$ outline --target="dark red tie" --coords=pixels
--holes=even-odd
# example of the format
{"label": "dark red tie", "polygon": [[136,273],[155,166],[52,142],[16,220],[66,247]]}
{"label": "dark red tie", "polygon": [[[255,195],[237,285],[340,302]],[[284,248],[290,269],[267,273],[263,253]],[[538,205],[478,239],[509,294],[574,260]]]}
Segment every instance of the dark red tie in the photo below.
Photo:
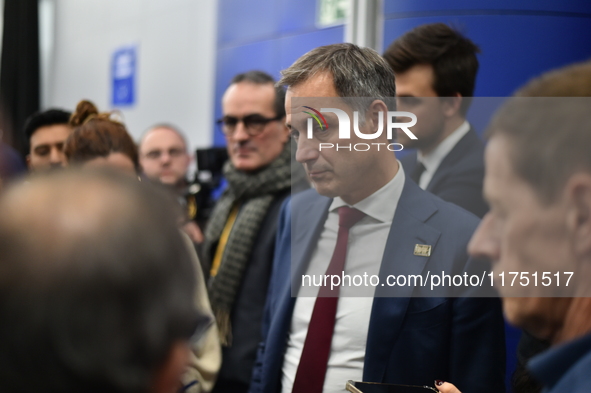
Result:
{"label": "dark red tie", "polygon": [[[331,343],[334,330],[338,299],[340,288],[336,286],[332,291],[330,285],[321,287],[315,303],[302,353],[294,382],[292,393],[322,393],[330,351]],[[349,229],[362,218],[366,215],[355,208],[345,207],[338,208],[339,218],[339,226],[336,246],[331,260],[326,272],[327,275],[342,275],[346,259]]]}

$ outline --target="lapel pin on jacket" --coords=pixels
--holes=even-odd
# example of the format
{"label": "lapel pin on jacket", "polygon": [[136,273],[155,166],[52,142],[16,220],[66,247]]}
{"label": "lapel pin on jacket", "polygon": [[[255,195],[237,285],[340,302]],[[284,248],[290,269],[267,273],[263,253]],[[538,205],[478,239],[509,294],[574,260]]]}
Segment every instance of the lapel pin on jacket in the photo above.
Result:
{"label": "lapel pin on jacket", "polygon": [[428,257],[431,255],[431,251],[432,245],[415,244],[414,253],[414,255]]}

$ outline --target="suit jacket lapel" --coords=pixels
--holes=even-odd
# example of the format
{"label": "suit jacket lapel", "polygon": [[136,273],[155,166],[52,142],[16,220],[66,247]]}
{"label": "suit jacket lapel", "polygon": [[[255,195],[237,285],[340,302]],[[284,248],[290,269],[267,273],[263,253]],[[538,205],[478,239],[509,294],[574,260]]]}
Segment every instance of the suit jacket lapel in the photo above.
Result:
{"label": "suit jacket lapel", "polygon": [[328,210],[331,203],[332,199],[318,195],[308,206],[299,206],[297,211],[292,212],[292,231],[291,266],[292,286],[296,285],[295,289],[301,287],[301,277],[305,272],[309,264],[312,253],[317,245],[318,239],[324,227],[324,224],[328,215]]}
{"label": "suit jacket lapel", "polygon": [[[407,177],[401,197],[392,223],[380,269],[380,281],[384,282],[389,274],[401,275],[421,274],[429,258],[413,255],[415,244],[425,244],[430,245],[434,248],[440,236],[440,232],[424,222],[437,212],[437,208],[427,194]],[[395,287],[381,286],[376,289],[369,326],[364,366],[363,381],[382,381],[387,367],[391,352],[399,334],[406,312],[407,307],[414,288],[409,286],[403,287]]]}
{"label": "suit jacket lapel", "polygon": [[466,154],[482,143],[478,136],[472,128],[470,129],[460,140],[441,162],[427,187],[426,191],[432,191],[445,176],[448,170]]}
{"label": "suit jacket lapel", "polygon": [[[279,375],[291,323],[296,298],[297,292],[301,286],[301,277],[308,265],[310,256],[315,247],[318,238],[326,220],[331,199],[316,195],[309,205],[299,204],[295,209],[292,201],[290,216],[290,234],[289,255],[282,256],[291,264],[284,269],[285,273],[281,275],[282,279],[281,285],[283,285],[276,293],[277,303],[273,310],[275,314],[270,330],[273,334],[270,340],[276,344],[271,346],[275,348],[272,359],[273,368],[277,368],[277,374],[273,373],[269,375]],[[272,380],[272,384],[278,382]]]}
{"label": "suit jacket lapel", "polygon": [[413,152],[404,157],[400,160],[403,165],[403,168],[406,175],[410,177],[411,175],[414,171],[417,164],[417,153],[418,152],[414,151]]}

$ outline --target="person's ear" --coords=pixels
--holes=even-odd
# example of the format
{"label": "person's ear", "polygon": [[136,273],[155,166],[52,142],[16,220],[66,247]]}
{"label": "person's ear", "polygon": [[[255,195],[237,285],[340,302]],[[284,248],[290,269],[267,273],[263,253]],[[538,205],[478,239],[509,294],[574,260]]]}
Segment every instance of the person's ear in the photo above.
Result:
{"label": "person's ear", "polygon": [[463,98],[460,93],[456,93],[453,97],[441,97],[442,103],[442,108],[444,116],[451,117],[459,113],[461,106]]}
{"label": "person's ear", "polygon": [[289,141],[290,137],[290,131],[285,122],[285,117],[284,117],[281,119],[277,121],[280,123],[281,130],[282,140],[285,143]]}
{"label": "person's ear", "polygon": [[184,341],[176,341],[171,347],[170,351],[163,364],[157,368],[152,379],[151,393],[177,393],[182,386],[181,379],[182,374],[186,371],[189,362],[190,350],[188,342]]}
{"label": "person's ear", "polygon": [[568,203],[567,224],[572,241],[573,250],[577,256],[591,256],[591,174],[580,172],[571,176],[565,187],[566,196]]}
{"label": "person's ear", "polygon": [[367,114],[368,114],[367,118],[371,123],[371,128],[372,132],[377,131],[379,125],[380,117],[382,117],[383,124],[384,128],[387,123],[386,119],[388,114],[388,109],[385,103],[381,100],[374,100],[370,105]]}

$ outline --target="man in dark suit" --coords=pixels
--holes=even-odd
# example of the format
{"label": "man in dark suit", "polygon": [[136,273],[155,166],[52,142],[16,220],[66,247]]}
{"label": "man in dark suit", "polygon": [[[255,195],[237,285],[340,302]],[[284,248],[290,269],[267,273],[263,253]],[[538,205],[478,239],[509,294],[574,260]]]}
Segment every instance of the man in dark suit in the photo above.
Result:
{"label": "man in dark suit", "polygon": [[[304,166],[314,189],[296,195],[282,207],[273,270],[263,325],[264,338],[258,352],[250,392],[343,392],[347,379],[404,384],[426,385],[453,374],[467,391],[503,391],[504,361],[504,339],[500,304],[497,299],[450,298],[410,281],[412,277],[427,277],[432,272],[461,275],[467,269],[477,268],[466,256],[467,241],[479,221],[473,215],[424,191],[408,180],[391,150],[392,146],[383,130],[389,100],[395,93],[392,70],[375,51],[350,44],[337,44],[311,50],[283,72],[281,83],[288,86],[286,98],[286,122],[298,147],[296,158]],[[341,139],[351,129],[340,124],[344,114],[356,122],[349,138]],[[361,101],[343,97],[364,97]],[[465,287],[465,296],[473,289]]]}
{"label": "man in dark suit", "polygon": [[397,141],[407,148],[414,148],[418,150],[400,159],[405,171],[420,187],[464,208],[482,218],[488,208],[482,197],[482,186],[484,174],[483,154],[484,145],[465,118],[473,93],[479,64],[475,54],[480,50],[473,42],[445,24],[436,23],[422,25],[408,32],[393,42],[383,55],[394,71],[399,109],[415,113],[418,119],[417,124],[411,130],[419,139],[412,140],[403,132],[399,131]]}

